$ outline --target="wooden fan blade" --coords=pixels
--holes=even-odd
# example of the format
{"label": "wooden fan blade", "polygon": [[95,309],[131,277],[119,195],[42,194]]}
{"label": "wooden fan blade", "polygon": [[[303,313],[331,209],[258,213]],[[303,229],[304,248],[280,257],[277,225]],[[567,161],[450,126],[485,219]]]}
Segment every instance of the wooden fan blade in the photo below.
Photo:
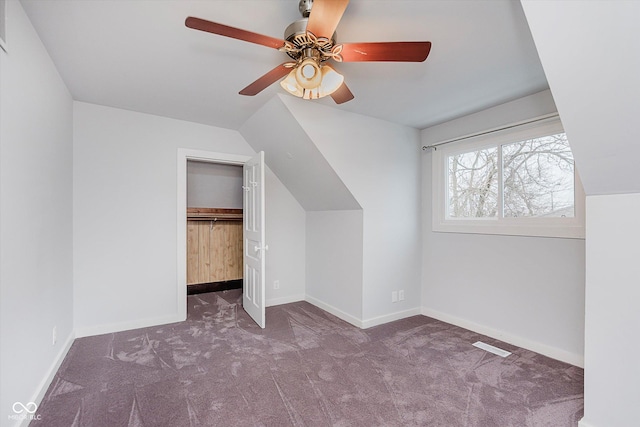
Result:
{"label": "wooden fan blade", "polygon": [[309,31],[318,37],[325,37],[331,39],[340,20],[350,0],[314,0],[310,15],[308,19],[307,27],[307,31]]}
{"label": "wooden fan blade", "polygon": [[382,61],[403,62],[423,62],[429,54],[431,47],[431,42],[372,42],[368,43],[348,43],[342,44],[343,48],[341,54],[344,62]]}
{"label": "wooden fan blade", "polygon": [[268,36],[213,22],[194,17],[188,17],[185,21],[185,25],[190,28],[219,35],[231,38],[245,41],[277,49],[281,48],[285,43],[283,40]]}
{"label": "wooden fan blade", "polygon": [[253,96],[257,94],[269,86],[285,76],[291,71],[291,68],[285,66],[284,62],[270,71],[243,89],[238,94],[249,96]]}
{"label": "wooden fan blade", "polygon": [[336,104],[341,104],[350,101],[355,97],[344,82],[334,93],[330,95],[332,97]]}

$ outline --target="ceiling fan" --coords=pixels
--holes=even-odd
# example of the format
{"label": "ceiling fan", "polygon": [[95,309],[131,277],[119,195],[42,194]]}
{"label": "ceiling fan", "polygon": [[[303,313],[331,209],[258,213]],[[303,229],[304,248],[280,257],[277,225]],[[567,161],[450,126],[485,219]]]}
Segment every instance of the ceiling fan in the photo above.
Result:
{"label": "ceiling fan", "polygon": [[344,82],[344,77],[326,62],[330,60],[341,62],[357,62],[376,61],[399,62],[423,62],[427,57],[431,48],[431,42],[425,41],[346,43],[337,44],[335,36],[335,30],[350,0],[300,0],[299,7],[302,18],[286,27],[284,40],[217,23],[194,17],[188,17],[185,22],[186,27],[266,46],[287,53],[292,60],[279,65],[240,91],[241,95],[254,96],[272,84],[286,76],[280,84],[287,92],[305,99],[315,99],[330,95],[338,105],[355,98]]}

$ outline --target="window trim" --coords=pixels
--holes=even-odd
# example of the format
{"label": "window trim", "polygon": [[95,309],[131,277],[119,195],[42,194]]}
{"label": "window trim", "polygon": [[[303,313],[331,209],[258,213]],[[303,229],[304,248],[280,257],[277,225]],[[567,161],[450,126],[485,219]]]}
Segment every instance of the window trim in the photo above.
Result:
{"label": "window trim", "polygon": [[[585,196],[578,172],[574,165],[574,217],[569,218],[547,217],[529,217],[505,218],[500,214],[494,218],[463,219],[465,218],[447,218],[448,201],[446,201],[448,178],[444,172],[449,169],[446,163],[450,155],[494,147],[499,147],[506,144],[563,132],[565,132],[558,117],[552,117],[547,119],[533,120],[526,124],[509,126],[504,129],[487,133],[438,146],[432,153],[432,231],[439,232],[508,235],[584,239],[585,235]],[[499,188],[502,189],[502,168],[499,168]],[[502,191],[499,191],[498,202],[502,206]],[[502,150],[498,150],[500,158]]]}

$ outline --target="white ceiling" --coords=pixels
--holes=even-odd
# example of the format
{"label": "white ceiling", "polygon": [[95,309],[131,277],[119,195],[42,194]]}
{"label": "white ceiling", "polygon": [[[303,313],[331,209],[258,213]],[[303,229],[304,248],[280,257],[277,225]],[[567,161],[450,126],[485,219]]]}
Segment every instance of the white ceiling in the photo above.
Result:
{"label": "white ceiling", "polygon": [[[83,0],[22,0],[23,5],[74,98],[78,100],[233,129],[237,129],[275,94],[284,92],[277,83],[254,97],[238,96],[238,91],[289,57],[283,53],[266,47],[189,29],[184,26],[185,17],[194,16],[275,37],[282,37],[286,25],[300,18],[297,0]],[[547,83],[519,1],[507,0],[390,0],[386,1],[352,0],[337,30],[339,42],[428,40],[434,44],[425,63],[344,63],[337,66],[356,98],[337,107],[330,98],[315,101],[341,109],[414,127],[420,129],[546,89]]]}

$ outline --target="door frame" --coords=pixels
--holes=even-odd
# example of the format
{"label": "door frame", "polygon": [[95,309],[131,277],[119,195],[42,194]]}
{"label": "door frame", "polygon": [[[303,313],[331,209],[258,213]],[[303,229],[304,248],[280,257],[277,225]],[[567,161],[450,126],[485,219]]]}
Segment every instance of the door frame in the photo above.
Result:
{"label": "door frame", "polygon": [[253,156],[206,151],[193,149],[178,148],[177,153],[177,264],[177,269],[176,308],[178,317],[182,320],[186,320],[187,312],[187,281],[186,277],[187,235],[186,229],[187,225],[187,160],[218,164],[222,164],[242,166]]}

